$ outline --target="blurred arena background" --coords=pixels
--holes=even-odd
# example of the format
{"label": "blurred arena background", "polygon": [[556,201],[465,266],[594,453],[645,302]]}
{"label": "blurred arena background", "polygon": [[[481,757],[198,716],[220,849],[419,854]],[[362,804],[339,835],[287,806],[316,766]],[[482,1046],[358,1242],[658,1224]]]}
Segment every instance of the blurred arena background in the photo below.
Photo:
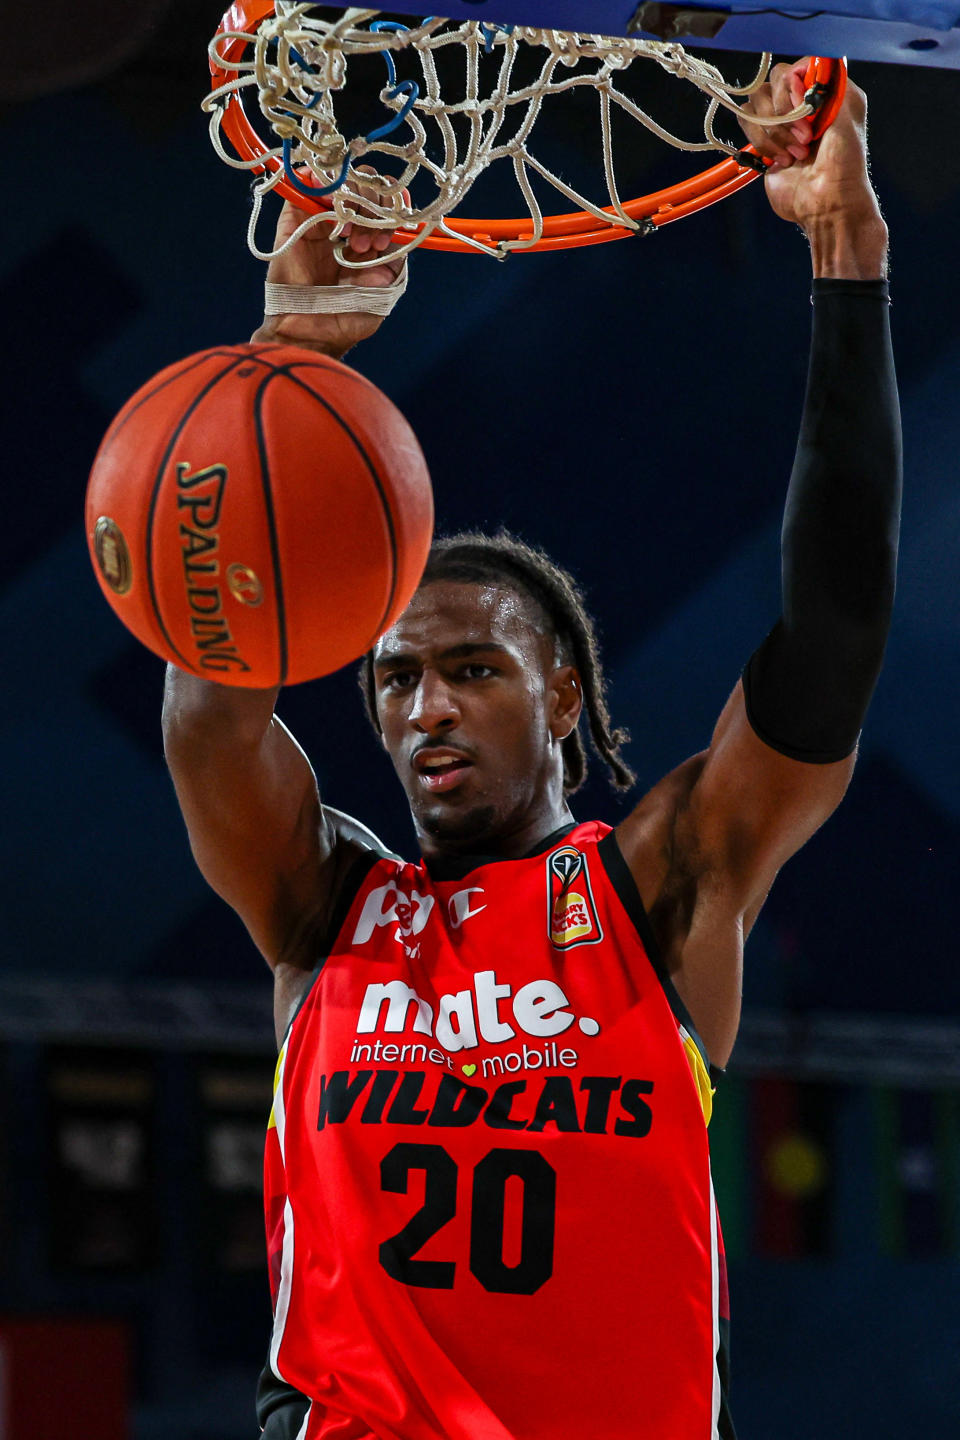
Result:
{"label": "blurred arena background", "polygon": [[[21,28],[0,73],[4,205],[0,209],[0,294],[6,337],[1,405],[8,556],[0,575],[5,684],[0,969],[0,1436],[7,1440],[234,1440],[256,1433],[251,1398],[270,1323],[259,1209],[260,1151],[273,1067],[268,974],[239,925],[194,870],[163,762],[158,721],[163,666],[128,637],[98,594],[81,533],[85,476],[109,417],[152,372],[189,351],[246,338],[259,320],[262,271],[245,250],[246,184],[214,158],[198,106],[207,88],[205,48],[222,0],[146,0],[76,5],[59,0],[29,37]],[[959,158],[960,74],[855,63],[851,74],[869,92],[874,178],[891,228],[893,311],[905,427],[906,497],[898,605],[888,657],[845,806],[779,879],[747,949],[744,1032],[717,1100],[713,1145],[732,1272],[734,1413],[743,1440],[858,1434],[881,1440],[958,1433],[960,1295],[960,975],[952,898],[960,878],[960,646],[956,620],[960,422]],[[759,187],[651,238],[498,264],[478,257],[414,256],[409,295],[353,362],[397,402],[418,432],[433,473],[441,527],[506,525],[552,553],[584,583],[604,638],[615,722],[628,724],[642,788],[705,741],[742,664],[777,612],[779,520],[802,400],[809,326],[808,258],[801,236],[774,220]],[[279,711],[315,761],[323,794],[409,853],[413,842],[401,795],[364,720],[353,675],[345,673],[284,694]],[[576,799],[575,813],[616,820],[619,802],[597,781]],[[577,165],[578,126],[562,137]]]}

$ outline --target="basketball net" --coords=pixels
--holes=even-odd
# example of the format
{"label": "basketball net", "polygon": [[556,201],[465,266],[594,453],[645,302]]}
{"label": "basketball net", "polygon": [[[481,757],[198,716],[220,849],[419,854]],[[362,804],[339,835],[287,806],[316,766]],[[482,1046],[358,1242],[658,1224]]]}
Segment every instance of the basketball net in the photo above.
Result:
{"label": "basketball net", "polygon": [[[434,17],[407,25],[380,19],[375,9],[350,8],[334,20],[316,13],[318,7],[289,0],[239,0],[226,15],[208,50],[216,86],[204,102],[214,149],[228,165],[256,173],[247,243],[255,256],[266,261],[282,254],[318,223],[329,223],[334,240],[351,221],[394,232],[402,255],[417,247],[471,249],[503,259],[509,252],[590,243],[648,231],[746,185],[765,168],[753,149],[725,142],[714,130],[719,109],[733,112],[766,81],[772,57],[764,53],[748,85],[729,83],[715,66],[672,43]],[[597,91],[607,204],[596,203],[563,180],[533,152],[531,133],[546,101],[584,86]],[[615,173],[612,118],[615,108],[682,152],[720,152],[727,160],[689,181],[638,201],[621,202]],[[668,73],[695,86],[707,99],[702,138],[684,139],[657,122],[619,87],[621,75],[638,60],[653,61]],[[384,64],[383,123],[366,134],[345,137],[338,125],[334,99],[346,88],[351,58],[380,54]],[[528,214],[511,221],[451,220],[479,175],[497,161],[509,161]],[[260,250],[255,238],[264,197],[274,189],[312,214],[275,250]],[[757,126],[788,125],[815,112],[832,84],[831,116],[841,102],[843,77],[810,69],[806,102],[783,116],[749,118]],[[436,59],[438,52],[453,45],[463,48],[462,88],[457,95],[441,95]],[[545,217],[533,189],[535,176],[579,208],[578,213]],[[541,52],[535,81],[510,87],[520,47]],[[245,92],[255,92],[270,137],[264,141],[242,105]],[[418,62],[415,78],[398,78],[397,52]],[[340,246],[339,263],[358,269],[381,263],[380,256],[347,260]],[[819,67],[843,67],[843,61],[816,61]],[[409,196],[414,181],[421,197],[415,206]],[[361,163],[376,172],[358,174]]]}

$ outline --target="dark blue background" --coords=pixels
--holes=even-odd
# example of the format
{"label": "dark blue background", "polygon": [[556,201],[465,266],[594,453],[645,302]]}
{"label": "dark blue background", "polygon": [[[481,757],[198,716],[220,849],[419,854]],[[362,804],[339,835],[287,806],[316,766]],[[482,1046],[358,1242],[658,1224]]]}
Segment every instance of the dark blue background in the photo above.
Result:
{"label": "dark blue background", "polygon": [[[245,339],[259,320],[261,269],[245,252],[246,185],[212,156],[197,105],[205,89],[204,40],[218,7],[161,3],[149,44],[109,72],[105,51],[65,90],[49,74],[8,86],[0,120],[5,150],[0,292],[7,341],[1,407],[7,560],[0,574],[5,689],[2,966],[8,982],[27,977],[264,983],[262,961],[195,871],[162,759],[158,720],[163,667],[130,640],[101,599],[88,564],[82,526],[85,476],[109,417],[155,369],[208,344]],[[417,430],[433,474],[440,527],[508,527],[544,547],[580,579],[602,631],[615,722],[629,726],[640,792],[708,738],[744,660],[778,613],[778,527],[802,400],[809,323],[808,260],[802,236],[773,218],[758,185],[726,204],[647,239],[499,264],[479,258],[417,254],[407,298],[352,362],[393,397]],[[863,65],[854,73],[870,94],[874,176],[892,232],[894,320],[906,436],[906,495],[900,588],[888,660],[865,732],[857,774],[841,811],[779,878],[747,951],[745,1004],[798,1012],[833,1010],[958,1019],[960,994],[952,900],[960,867],[960,652],[956,632],[960,329],[957,259],[960,181],[954,140],[960,76]],[[749,1261],[733,1269],[738,1415],[744,1437],[867,1432],[878,1438],[948,1431],[960,1416],[952,1351],[939,1339],[957,1328],[956,1261],[925,1266],[849,1260],[830,1267]],[[409,852],[412,838],[401,795],[365,722],[350,673],[285,693],[279,711],[315,761],[323,795]],[[231,1320],[242,1384],[266,1333],[261,1299]],[[204,1424],[206,1435],[244,1434],[245,1402],[232,1383]],[[597,776],[574,808],[613,821],[623,808]],[[163,1435],[163,1404],[148,1388],[139,1434]],[[179,1304],[169,1276],[161,1306],[173,1318]],[[161,1344],[177,1323],[156,1321]]]}

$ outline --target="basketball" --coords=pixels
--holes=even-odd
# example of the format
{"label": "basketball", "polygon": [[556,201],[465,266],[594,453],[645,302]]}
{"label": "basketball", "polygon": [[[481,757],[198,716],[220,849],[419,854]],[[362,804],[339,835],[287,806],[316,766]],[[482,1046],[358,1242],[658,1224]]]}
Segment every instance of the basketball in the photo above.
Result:
{"label": "basketball", "polygon": [[218,347],[187,357],[156,375],[125,404],[102,441],[91,472],[86,497],[86,532],[94,569],[105,597],[124,624],[147,648],[186,671],[229,685],[264,688],[324,676],[364,654],[405,608],[422,575],[432,535],[433,505],[428,471],[416,437],[399,411],[376,386],[342,363],[292,346],[252,344]]}

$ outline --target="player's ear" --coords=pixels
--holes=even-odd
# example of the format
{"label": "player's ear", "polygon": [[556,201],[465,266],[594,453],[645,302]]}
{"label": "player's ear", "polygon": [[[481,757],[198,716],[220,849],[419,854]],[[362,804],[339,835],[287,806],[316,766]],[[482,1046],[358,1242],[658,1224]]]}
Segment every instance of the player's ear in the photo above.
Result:
{"label": "player's ear", "polygon": [[563,740],[575,729],[582,709],[583,698],[581,681],[578,672],[574,666],[566,665],[555,670],[551,678],[551,711],[550,724],[551,732],[557,740]]}

